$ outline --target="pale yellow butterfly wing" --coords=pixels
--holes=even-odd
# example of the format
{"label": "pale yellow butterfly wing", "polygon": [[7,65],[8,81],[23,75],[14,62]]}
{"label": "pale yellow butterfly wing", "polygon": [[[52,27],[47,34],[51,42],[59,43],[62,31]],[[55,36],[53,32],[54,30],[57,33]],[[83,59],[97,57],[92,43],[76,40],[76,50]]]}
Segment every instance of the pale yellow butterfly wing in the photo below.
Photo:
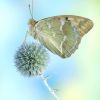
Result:
{"label": "pale yellow butterfly wing", "polygon": [[64,15],[66,16],[58,16],[46,18],[42,20],[41,20],[35,25],[34,30],[36,37],[40,42],[41,43],[52,52],[55,54],[59,55],[60,57],[65,58],[71,56],[71,54],[75,52],[76,48],[77,49],[83,35],[89,31],[93,26],[93,25],[92,21],[86,18],[81,17],[77,16],[73,16],[69,15],[68,16]]}

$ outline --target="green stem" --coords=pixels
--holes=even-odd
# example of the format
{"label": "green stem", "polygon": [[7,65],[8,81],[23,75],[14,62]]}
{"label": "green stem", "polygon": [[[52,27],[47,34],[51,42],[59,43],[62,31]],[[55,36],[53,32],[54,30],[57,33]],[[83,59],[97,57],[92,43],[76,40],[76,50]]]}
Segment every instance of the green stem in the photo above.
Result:
{"label": "green stem", "polygon": [[48,89],[49,91],[56,100],[60,100],[57,95],[56,96],[55,90],[52,89],[49,85],[47,81],[47,78],[42,75],[41,74],[41,79],[42,79],[45,85]]}

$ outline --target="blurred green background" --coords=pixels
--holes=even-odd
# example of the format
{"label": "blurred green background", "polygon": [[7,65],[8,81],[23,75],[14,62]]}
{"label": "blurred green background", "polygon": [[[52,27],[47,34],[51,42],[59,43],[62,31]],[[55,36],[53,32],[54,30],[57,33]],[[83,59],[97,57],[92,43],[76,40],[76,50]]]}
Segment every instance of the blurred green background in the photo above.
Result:
{"label": "blurred green background", "polygon": [[[46,17],[58,15],[76,15],[86,17],[94,21],[94,26],[93,28],[89,33],[84,36],[77,51],[69,58],[65,59],[62,59],[55,55],[54,55],[48,51],[50,53],[50,57],[51,59],[49,65],[48,63],[48,68],[45,72],[45,75],[47,75],[50,77],[48,81],[50,85],[54,88],[58,89],[57,95],[60,97],[60,100],[100,100],[100,52],[100,44],[99,40],[100,36],[100,0],[34,0],[34,7],[33,11],[34,13],[33,15],[34,19],[38,20],[42,19]],[[28,4],[32,1],[30,0],[0,0],[0,100],[54,100],[54,99],[48,91],[39,77],[32,78],[24,77],[18,72],[14,64],[14,57],[15,53],[18,48],[22,43],[24,39],[26,31],[27,31],[28,27],[27,23],[30,17],[29,11],[28,8]]]}

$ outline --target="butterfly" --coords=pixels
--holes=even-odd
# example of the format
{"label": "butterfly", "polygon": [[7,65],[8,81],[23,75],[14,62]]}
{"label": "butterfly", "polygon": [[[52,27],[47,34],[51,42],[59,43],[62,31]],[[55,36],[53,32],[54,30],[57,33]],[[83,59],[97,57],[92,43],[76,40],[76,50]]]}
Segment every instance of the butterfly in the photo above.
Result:
{"label": "butterfly", "polygon": [[69,57],[75,52],[79,45],[81,41],[81,38],[93,27],[93,23],[90,19],[79,16],[69,15],[59,15],[61,16],[56,16],[45,18],[39,21],[35,21],[33,18],[29,20],[29,31],[28,33],[35,39],[40,40],[38,41],[42,44],[53,53],[56,54],[62,58],[66,58]]}

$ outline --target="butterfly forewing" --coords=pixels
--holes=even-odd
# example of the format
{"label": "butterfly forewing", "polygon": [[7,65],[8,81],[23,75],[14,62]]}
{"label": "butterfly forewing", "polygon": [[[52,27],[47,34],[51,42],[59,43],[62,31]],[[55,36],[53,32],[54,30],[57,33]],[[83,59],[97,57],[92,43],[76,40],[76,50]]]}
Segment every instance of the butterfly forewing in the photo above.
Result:
{"label": "butterfly forewing", "polygon": [[92,28],[93,24],[91,20],[81,17],[77,16],[68,16],[64,15],[66,16],[58,16],[46,18],[42,20],[41,20],[35,25],[34,30],[36,37],[40,42],[41,43],[52,52],[55,54],[59,55],[60,57],[65,58],[71,56],[71,54],[75,52],[76,48],[77,49],[83,35],[86,33]]}

